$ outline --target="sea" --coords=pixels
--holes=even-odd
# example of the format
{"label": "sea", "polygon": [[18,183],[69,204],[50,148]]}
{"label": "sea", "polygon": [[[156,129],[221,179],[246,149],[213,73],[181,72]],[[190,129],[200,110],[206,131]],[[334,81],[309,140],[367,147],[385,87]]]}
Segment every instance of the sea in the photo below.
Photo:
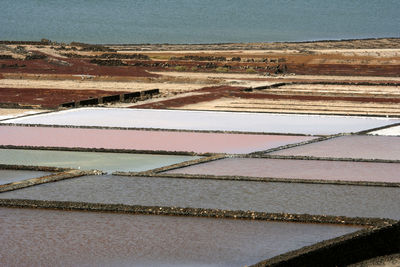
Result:
{"label": "sea", "polygon": [[275,41],[305,41],[392,37],[400,37],[400,0],[228,0],[67,0],[0,0],[0,40],[38,40],[45,38],[54,41],[68,43],[72,41],[103,44],[118,44],[171,43],[175,44],[190,43],[270,42]]}

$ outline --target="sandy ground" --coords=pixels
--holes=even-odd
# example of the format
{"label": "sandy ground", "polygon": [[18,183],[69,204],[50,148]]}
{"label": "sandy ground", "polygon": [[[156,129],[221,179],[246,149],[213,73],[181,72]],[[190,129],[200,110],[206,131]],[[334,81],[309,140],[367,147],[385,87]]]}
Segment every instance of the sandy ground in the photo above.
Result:
{"label": "sandy ground", "polygon": [[390,92],[400,92],[400,86],[387,86],[365,85],[345,85],[337,84],[339,85],[333,84],[292,84],[288,85],[283,85],[278,88],[287,89],[296,89],[319,90],[325,90],[329,91],[333,90],[338,91],[350,92],[354,90],[356,92],[361,91],[370,92],[381,91],[377,89],[381,89]]}
{"label": "sandy ground", "polygon": [[379,57],[399,57],[400,55],[400,49],[329,49],[325,50],[309,50],[318,54],[340,54],[346,56],[358,56]]}
{"label": "sandy ground", "polygon": [[345,85],[337,85],[315,84],[292,84],[288,85],[284,85],[277,88],[273,88],[265,90],[259,91],[261,92],[279,94],[304,95],[321,95],[344,96],[357,96],[380,97],[385,98],[390,97],[390,98],[394,97],[398,98],[400,95],[400,86],[367,86]]}
{"label": "sandy ground", "polygon": [[[291,55],[301,54],[305,52],[304,50],[298,49],[291,50],[221,50],[202,50],[180,51],[170,51],[166,52],[160,51],[149,51],[143,52],[150,56],[160,56],[174,54],[210,54],[223,56],[227,55],[234,56],[263,56],[273,54],[282,55],[293,54]],[[400,56],[400,49],[311,49],[306,52],[313,53],[321,55],[326,55],[339,54],[345,56],[353,56],[376,57],[383,57],[387,58]],[[127,54],[132,53],[132,51],[118,51],[118,53]]]}
{"label": "sandy ground", "polygon": [[400,81],[400,77],[385,77],[363,76],[343,76],[323,75],[282,75],[278,76],[270,76],[271,79],[277,79],[275,80],[284,79],[290,77],[290,79],[297,80],[295,79],[302,80],[306,79],[309,80],[321,80],[342,81],[346,80],[361,81],[379,81],[383,80],[388,81]]}
{"label": "sandy ground", "polygon": [[25,55],[23,54],[15,53],[15,51],[13,49],[17,46],[6,45],[0,44],[0,54],[5,55],[9,55],[16,59],[24,59],[25,57]]}
{"label": "sandy ground", "polygon": [[[157,56],[176,54],[190,54],[209,55],[211,54],[219,56],[230,55],[235,55],[233,56],[242,55],[250,56],[253,55],[264,55],[273,53],[274,54],[296,54],[301,52],[298,50],[189,50],[185,51],[174,50],[172,51],[147,51],[142,53],[151,56]],[[128,54],[133,52],[131,51],[118,51],[118,53]]]}
{"label": "sandy ground", "polygon": [[124,82],[120,81],[76,80],[72,80],[31,79],[0,79],[0,88],[30,88],[41,89],[39,88],[54,89],[93,90],[126,91],[134,91],[158,88],[163,92],[183,92],[198,89],[205,87],[220,85],[237,85],[245,87],[254,87],[273,84],[273,82],[252,80],[251,79],[263,78],[264,76],[254,74],[202,73],[174,72],[152,72],[163,77],[151,79],[147,82],[141,81],[134,81]]}
{"label": "sandy ground", "polygon": [[147,83],[141,82],[116,82],[90,81],[68,80],[41,80],[19,79],[0,79],[0,87],[7,88],[31,88],[38,89],[42,88],[55,89],[87,90],[123,91],[134,91],[152,89],[158,88],[159,89],[166,92],[173,91],[184,91],[198,89],[208,85],[211,86],[215,84],[195,84],[160,82]]}
{"label": "sandy ground", "polygon": [[185,78],[191,80],[191,82],[207,81],[211,85],[231,85],[247,87],[254,87],[270,85],[276,83],[265,80],[265,76],[257,74],[251,74],[229,73],[210,73],[188,72],[149,72],[160,75],[164,77],[168,77],[181,79]]}
{"label": "sandy ground", "polygon": [[377,104],[375,103],[358,103],[343,101],[321,101],[287,100],[257,99],[225,98],[222,98],[212,101],[186,105],[175,109],[196,110],[242,111],[261,112],[282,112],[301,113],[336,114],[381,115],[395,115],[400,116],[400,109],[398,108],[398,104],[384,103]]}
{"label": "sandy ground", "polygon": [[342,76],[320,75],[285,75],[267,76],[256,74],[252,74],[218,73],[210,73],[188,72],[149,72],[152,73],[157,74],[165,76],[177,77],[198,78],[210,78],[231,80],[240,79],[265,79],[265,81],[271,80],[277,80],[277,82],[281,82],[279,80],[285,79],[302,80],[321,80],[342,81],[346,80],[363,81],[379,81],[383,80],[392,81],[400,81],[400,77],[385,77],[363,76]]}
{"label": "sandy ground", "polygon": [[40,109],[35,110],[29,109],[12,109],[0,108],[0,120],[9,119],[27,115],[40,113],[45,112],[49,111],[48,110]]}
{"label": "sandy ground", "polygon": [[131,44],[123,45],[106,45],[118,50],[147,51],[159,50],[164,51],[173,51],[177,50],[179,51],[186,50],[184,51],[201,50],[199,51],[208,50],[278,50],[309,49],[336,49],[339,47],[342,49],[400,49],[400,38],[381,38],[379,39],[347,40],[337,41],[326,41],[304,42],[295,42],[289,43],[285,42],[265,43],[238,43],[216,44],[167,44],[145,45],[135,45]]}
{"label": "sandy ground", "polygon": [[27,48],[26,49],[30,51],[36,51],[52,56],[60,58],[66,58],[68,57],[61,55],[58,51],[54,51],[56,50],[49,48],[51,47],[46,46],[40,47],[42,46],[35,46],[29,45],[25,47]]}
{"label": "sandy ground", "polygon": [[265,77],[265,76],[257,74],[252,74],[230,73],[216,73],[194,72],[177,72],[170,71],[166,72],[149,72],[156,74],[166,76],[177,77],[196,78],[201,79],[205,78],[222,79],[239,79],[243,78],[250,79],[254,79],[261,78]]}

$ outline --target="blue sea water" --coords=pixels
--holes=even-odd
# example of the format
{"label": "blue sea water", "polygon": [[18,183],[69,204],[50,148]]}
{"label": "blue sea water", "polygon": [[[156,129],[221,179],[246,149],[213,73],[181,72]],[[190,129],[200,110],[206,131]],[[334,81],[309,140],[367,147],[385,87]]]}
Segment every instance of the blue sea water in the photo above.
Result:
{"label": "blue sea water", "polygon": [[94,43],[213,43],[236,42],[291,41],[388,37],[400,37],[400,0],[253,0],[96,0],[0,0],[0,40],[38,40],[45,38],[55,41],[66,42],[76,41]]}

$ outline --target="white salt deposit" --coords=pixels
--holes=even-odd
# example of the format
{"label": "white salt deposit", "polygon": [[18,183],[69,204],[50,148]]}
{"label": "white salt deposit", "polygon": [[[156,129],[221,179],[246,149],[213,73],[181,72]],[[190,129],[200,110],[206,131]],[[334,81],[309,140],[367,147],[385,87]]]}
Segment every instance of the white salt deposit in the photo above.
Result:
{"label": "white salt deposit", "polygon": [[156,129],[199,130],[277,133],[289,133],[319,135],[328,135],[332,134],[358,132],[400,122],[400,119],[368,117],[334,116],[281,114],[259,113],[229,112],[199,111],[165,110],[135,109],[109,108],[81,108],[9,120],[3,121],[7,123],[52,125],[90,126],[105,127],[147,128]]}

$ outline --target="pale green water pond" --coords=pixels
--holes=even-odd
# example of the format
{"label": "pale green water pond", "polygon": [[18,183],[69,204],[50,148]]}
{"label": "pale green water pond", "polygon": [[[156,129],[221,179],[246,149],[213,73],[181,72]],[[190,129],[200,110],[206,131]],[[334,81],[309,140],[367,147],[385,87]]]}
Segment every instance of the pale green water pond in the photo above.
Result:
{"label": "pale green water pond", "polygon": [[96,169],[111,173],[115,171],[144,171],[185,161],[199,158],[200,157],[168,155],[142,154],[120,153],[88,152],[62,151],[38,150],[12,149],[0,149],[0,164],[28,165],[31,166],[46,166],[53,167],[74,168],[84,170]]}

